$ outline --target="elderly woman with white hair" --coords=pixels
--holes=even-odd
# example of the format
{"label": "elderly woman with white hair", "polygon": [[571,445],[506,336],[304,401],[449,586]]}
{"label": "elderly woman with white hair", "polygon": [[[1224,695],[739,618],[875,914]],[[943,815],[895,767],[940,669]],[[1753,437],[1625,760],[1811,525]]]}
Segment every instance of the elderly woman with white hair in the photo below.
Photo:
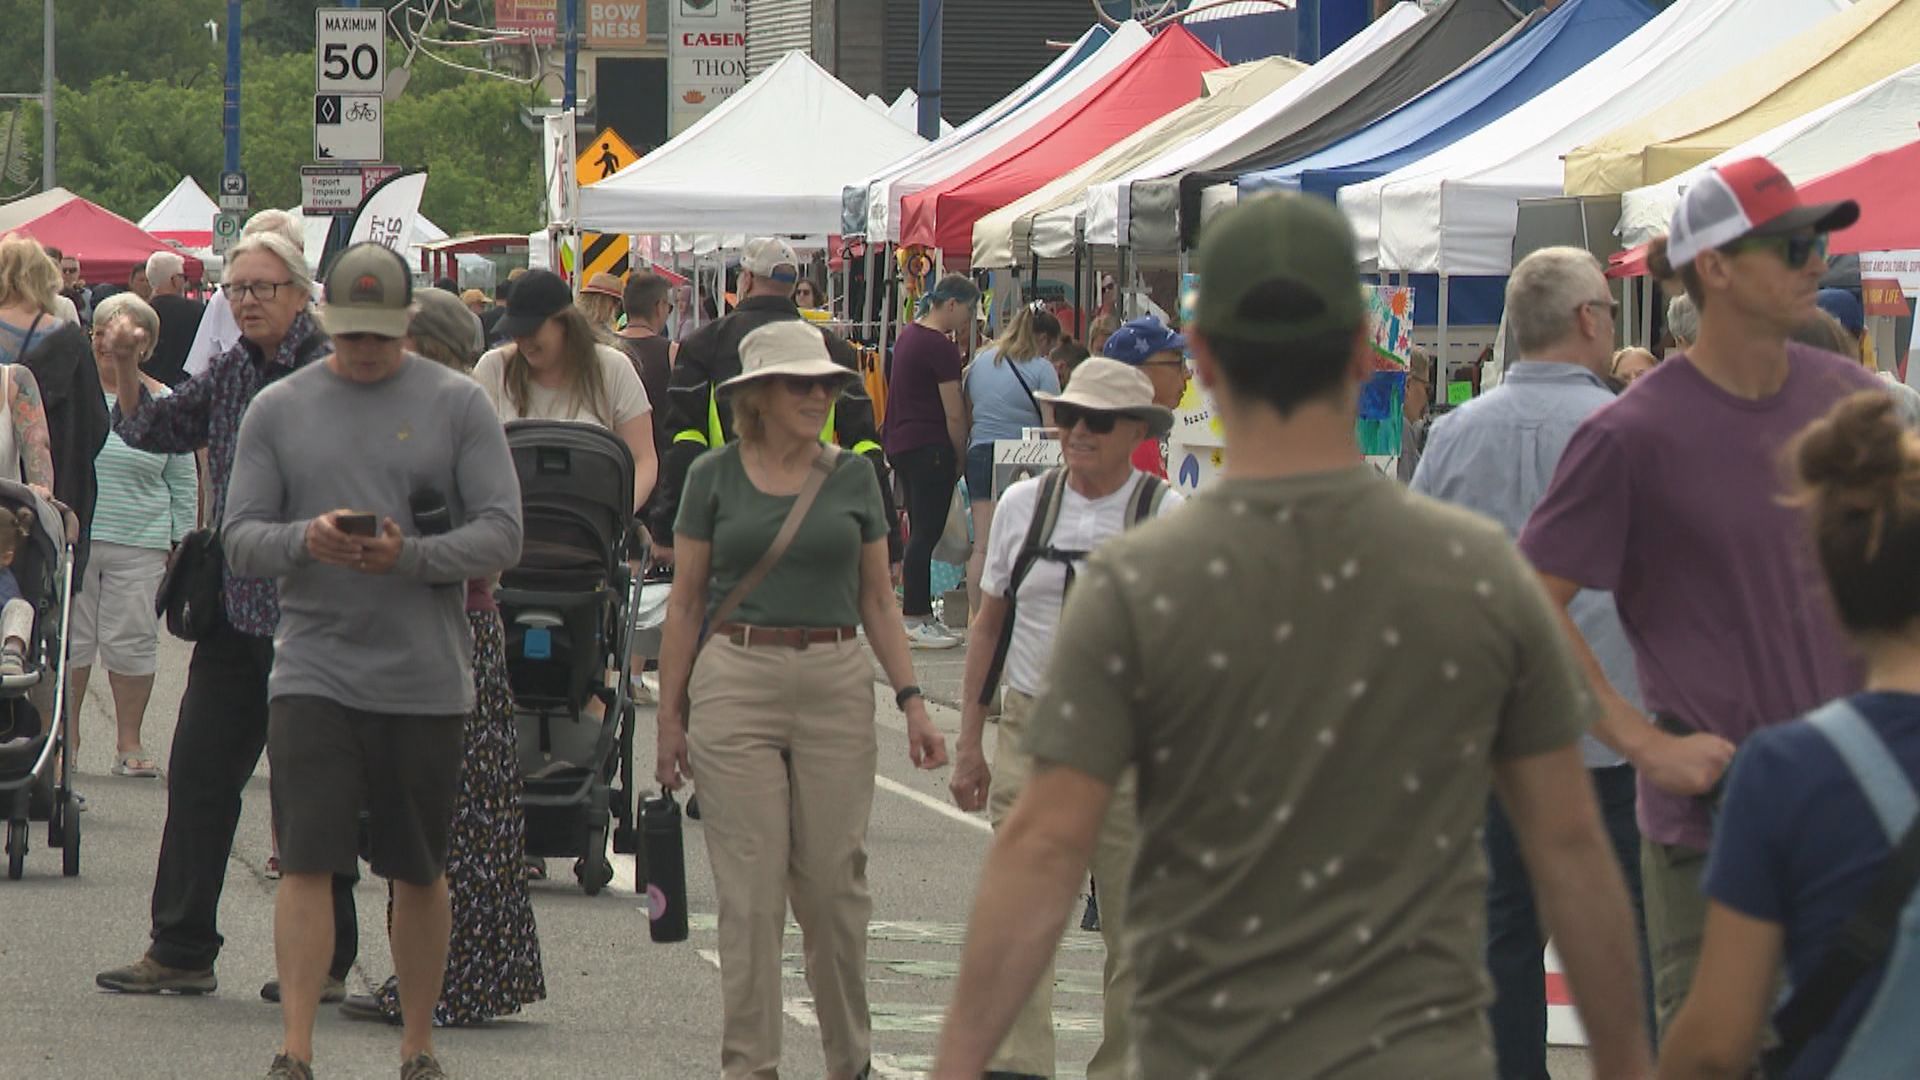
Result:
{"label": "elderly woman with white hair", "polygon": [[[205,309],[187,353],[183,368],[184,375],[189,378],[206,370],[214,359],[222,355],[240,340],[241,334],[232,306],[224,292],[216,290]],[[285,238],[296,250],[305,251],[304,216],[296,210],[265,209],[253,215],[243,228],[243,238],[270,233]]]}
{"label": "elderly woman with white hair", "polygon": [[[272,667],[279,605],[274,581],[225,575],[219,625],[196,641],[167,771],[169,801],[152,901],[151,944],[137,962],[98,974],[97,986],[122,993],[208,993],[217,987],[214,964],[223,942],[217,928],[217,908],[241,808],[241,794],[263,751],[268,723],[267,679]],[[272,382],[329,354],[329,344],[311,314],[315,283],[301,250],[285,236],[269,231],[245,237],[228,254],[222,291],[232,307],[243,338],[166,398],[149,394],[138,369],[151,337],[146,329],[124,318],[107,327],[98,344],[113,360],[115,387],[114,430],[130,448],[165,455],[207,450],[213,520],[223,520],[242,418],[256,396]],[[339,1001],[357,948],[357,924],[352,907],[352,879],[334,880],[335,952],[322,997]],[[271,1001],[280,998],[277,980],[261,991]]]}
{"label": "elderly woman with white hair", "polygon": [[[154,602],[169,551],[193,528],[197,504],[197,475],[191,454],[154,454],[132,448],[111,432],[95,458],[97,500],[92,525],[92,551],[81,588],[74,597],[68,642],[73,715],[80,716],[95,659],[106,667],[114,705],[117,736],[113,774],[134,777],[159,777],[159,764],[142,744],[141,731],[157,668],[158,625]],[[133,328],[146,363],[161,329],[155,309],[131,291],[109,297],[96,308],[92,342],[99,380],[107,402],[118,392],[118,369],[106,343],[121,324]],[[162,382],[143,375],[139,382],[157,400],[171,393]]]}

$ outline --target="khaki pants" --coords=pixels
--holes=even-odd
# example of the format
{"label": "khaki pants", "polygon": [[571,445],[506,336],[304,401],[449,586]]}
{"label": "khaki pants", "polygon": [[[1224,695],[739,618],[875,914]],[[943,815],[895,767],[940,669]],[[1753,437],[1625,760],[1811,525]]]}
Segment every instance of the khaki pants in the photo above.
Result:
{"label": "khaki pants", "polygon": [[1654,989],[1656,1018],[1661,1034],[1665,1034],[1685,1000],[1699,964],[1707,902],[1701,886],[1707,855],[1693,850],[1642,839],[1641,859],[1646,928]]}
{"label": "khaki pants", "polygon": [[[1129,1042],[1128,1017],[1135,989],[1133,966],[1120,939],[1129,895],[1129,877],[1138,847],[1135,774],[1129,769],[1118,784],[1098,838],[1092,864],[1106,958],[1103,976],[1103,1038],[1087,1070],[1088,1080],[1117,1080],[1125,1076]],[[1053,1019],[1054,965],[1050,959],[1035,990],[1022,1007],[989,1069],[1050,1077],[1057,1071]],[[1025,732],[1035,699],[1009,689],[1005,694],[992,768],[988,813],[996,829],[1011,811],[1032,772],[1033,759],[1024,752]],[[1077,921],[1070,920],[1069,933],[1077,932]]]}
{"label": "khaki pants", "polygon": [[690,757],[719,904],[718,935],[724,1005],[722,1067],[725,1080],[777,1078],[783,1026],[782,950],[788,902],[802,931],[806,974],[820,1028],[829,1076],[850,1077],[868,1064],[871,1038],[865,975],[871,902],[867,886],[865,842],[875,784],[877,749],[871,667],[857,642],[790,648],[740,645],[716,638],[698,656],[690,684]]}

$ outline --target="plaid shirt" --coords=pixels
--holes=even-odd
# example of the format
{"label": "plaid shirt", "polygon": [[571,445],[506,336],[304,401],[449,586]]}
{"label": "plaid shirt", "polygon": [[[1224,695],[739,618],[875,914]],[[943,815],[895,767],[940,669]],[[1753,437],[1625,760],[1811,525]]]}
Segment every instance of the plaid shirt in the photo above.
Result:
{"label": "plaid shirt", "polygon": [[[310,313],[303,312],[297,316],[273,357],[264,359],[258,346],[244,339],[167,397],[155,399],[142,387],[140,409],[131,420],[114,406],[113,429],[130,448],[161,454],[185,454],[207,449],[213,501],[212,521],[223,521],[242,417],[250,403],[266,385],[325,352],[323,340]],[[229,574],[224,581],[223,596],[227,617],[236,630],[254,637],[272,637],[277,626],[279,614],[276,585],[271,579],[245,578]]]}

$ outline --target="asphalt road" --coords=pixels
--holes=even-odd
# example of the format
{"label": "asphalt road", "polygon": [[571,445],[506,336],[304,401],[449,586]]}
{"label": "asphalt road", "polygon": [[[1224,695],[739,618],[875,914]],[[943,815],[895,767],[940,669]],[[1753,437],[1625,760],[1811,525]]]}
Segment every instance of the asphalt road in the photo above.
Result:
{"label": "asphalt road", "polygon": [[[228,941],[218,966],[219,993],[201,998],[119,996],[94,989],[94,972],[134,960],[145,946],[151,880],[166,800],[162,781],[110,777],[112,727],[107,704],[96,690],[82,715],[81,789],[92,801],[84,820],[82,875],[62,879],[59,851],[44,848],[44,826],[36,826],[25,881],[0,883],[6,930],[0,934],[0,1077],[90,1080],[119,1076],[196,1078],[261,1076],[278,1043],[280,1013],[257,997],[259,985],[274,974],[271,932],[273,884],[262,875],[269,844],[265,761],[248,789],[244,816],[228,870],[220,923]],[[559,859],[535,897],[549,998],[485,1029],[438,1032],[441,1059],[456,1077],[505,1078],[583,1075],[665,1080],[717,1075],[720,1007],[711,882],[697,822],[686,833],[693,935],[687,944],[654,945],[633,887],[631,859],[617,859],[617,882],[596,899],[582,895]],[[983,821],[952,809],[942,774],[918,774],[907,762],[903,727],[887,693],[879,716],[882,750],[870,839],[870,877],[875,906],[869,971],[878,1077],[912,1077],[926,1069],[960,954],[965,919],[990,835]],[[1080,1077],[1098,1039],[1099,938],[1074,929],[1061,956],[1056,1011],[1062,1077]],[[370,1078],[397,1075],[398,1030],[351,1021],[323,1008],[318,1034],[318,1077]],[[785,1076],[824,1074],[794,934],[788,935]],[[358,888],[362,951],[349,988],[368,991],[389,973],[382,885],[367,879]],[[188,647],[162,637],[162,670],[147,719],[147,745],[163,756],[172,736]],[[916,655],[919,679],[938,703],[958,698],[961,651]],[[1556,1076],[1583,1077],[1587,1070],[1570,1055],[1557,1055]],[[953,737],[957,711],[936,706],[935,719]],[[651,719],[643,714],[641,746],[651,748]]]}

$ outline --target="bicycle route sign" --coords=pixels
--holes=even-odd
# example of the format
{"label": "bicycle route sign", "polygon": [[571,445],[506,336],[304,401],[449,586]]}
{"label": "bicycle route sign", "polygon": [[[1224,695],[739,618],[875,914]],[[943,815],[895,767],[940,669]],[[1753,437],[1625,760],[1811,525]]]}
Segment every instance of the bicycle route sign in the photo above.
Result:
{"label": "bicycle route sign", "polygon": [[314,159],[321,163],[379,162],[383,156],[383,100],[380,94],[316,94],[314,100]]}
{"label": "bicycle route sign", "polygon": [[386,12],[376,8],[321,8],[316,11],[314,134],[314,159],[322,163],[379,162],[383,156],[383,95],[386,79]]}

